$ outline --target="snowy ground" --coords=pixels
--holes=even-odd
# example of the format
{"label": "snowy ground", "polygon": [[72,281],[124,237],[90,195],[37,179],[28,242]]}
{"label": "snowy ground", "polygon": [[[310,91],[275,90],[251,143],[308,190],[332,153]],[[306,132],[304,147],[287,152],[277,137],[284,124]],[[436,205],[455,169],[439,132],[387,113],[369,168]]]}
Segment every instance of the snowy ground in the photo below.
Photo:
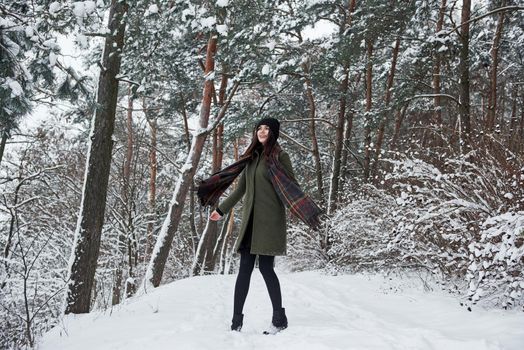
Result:
{"label": "snowy ground", "polygon": [[391,279],[376,275],[351,275],[329,276],[319,272],[279,273],[283,294],[283,301],[289,318],[289,328],[277,335],[261,335],[271,320],[270,301],[259,271],[255,269],[245,309],[244,326],[241,333],[229,331],[235,276],[201,276],[178,281],[158,288],[150,293],[107,311],[77,316],[70,316],[45,336],[39,347],[40,350],[74,349],[79,350],[123,349],[128,350],[161,349],[281,349],[290,350],[316,349],[418,349],[467,350],[524,349],[524,313],[519,311],[485,310],[478,308],[471,313],[461,307],[455,298],[441,291],[424,292],[419,281]]}

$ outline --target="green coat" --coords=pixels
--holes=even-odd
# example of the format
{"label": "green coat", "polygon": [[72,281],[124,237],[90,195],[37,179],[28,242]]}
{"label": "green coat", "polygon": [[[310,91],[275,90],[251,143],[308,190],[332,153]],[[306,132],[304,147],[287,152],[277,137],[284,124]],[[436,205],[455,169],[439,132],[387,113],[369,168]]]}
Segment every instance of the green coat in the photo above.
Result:
{"label": "green coat", "polygon": [[[226,213],[244,196],[242,215],[242,220],[238,237],[234,249],[237,252],[246,231],[251,211],[253,209],[253,222],[251,248],[251,254],[278,256],[276,255],[286,255],[286,215],[285,208],[274,189],[269,177],[265,157],[254,151],[255,158],[242,170],[237,188],[224,200],[217,206],[221,212]],[[294,174],[289,156],[284,150],[279,153],[279,160],[283,166],[286,173],[291,179],[295,180]]]}

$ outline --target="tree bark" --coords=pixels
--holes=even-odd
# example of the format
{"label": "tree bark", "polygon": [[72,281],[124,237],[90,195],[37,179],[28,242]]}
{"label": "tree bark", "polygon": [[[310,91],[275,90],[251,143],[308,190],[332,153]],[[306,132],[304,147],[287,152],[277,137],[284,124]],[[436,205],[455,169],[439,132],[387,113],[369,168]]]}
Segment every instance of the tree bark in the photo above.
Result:
{"label": "tree bark", "polygon": [[[500,42],[502,34],[505,15],[505,12],[500,12],[493,42],[490,52],[491,59],[490,82],[490,92],[488,102],[488,107],[486,119],[486,123],[485,127],[487,132],[492,132],[495,124],[495,119],[497,104],[497,85],[498,59],[498,54],[500,46]],[[505,5],[503,1],[502,6]]]}
{"label": "tree bark", "polygon": [[[355,90],[353,90],[350,96],[350,103],[347,107],[344,136],[344,146],[342,151],[341,168],[342,168],[339,189],[343,193],[347,181],[348,165],[348,159],[350,152],[350,145],[351,135],[353,131],[354,114],[354,101],[357,99]],[[358,73],[355,78],[355,86],[359,86],[360,81],[361,77],[361,73]]]}
{"label": "tree bark", "polygon": [[343,144],[344,128],[346,104],[346,96],[348,87],[349,73],[349,66],[347,63],[344,67],[344,77],[339,88],[339,92],[340,96],[339,101],[339,109],[335,131],[335,145],[331,178],[330,181],[328,205],[328,214],[332,212],[336,208],[336,204],[338,199],[338,192],[341,163],[341,159]]}
{"label": "tree bark", "polygon": [[[208,218],[208,221],[205,229],[201,236],[197,251],[195,255],[195,261],[193,265],[193,275],[209,273],[213,271],[215,266],[215,247],[217,242],[221,240],[221,237],[218,237],[219,225],[217,221],[213,221]],[[222,165],[223,151],[223,124],[221,124],[214,130],[213,137],[213,146],[212,150],[213,156],[212,173],[219,171]],[[221,82],[219,90],[218,103],[221,108],[225,102],[225,91],[227,86],[228,80],[227,74],[222,74]]]}
{"label": "tree bark", "polygon": [[[159,233],[152,256],[147,269],[145,278],[142,286],[143,290],[151,286],[156,287],[160,284],[164,269],[168,256],[173,238],[178,228],[186,197],[196,171],[207,135],[207,131],[193,134],[191,147],[181,173],[177,182],[169,208],[168,214]],[[200,129],[206,129],[208,125],[209,119],[212,96],[213,79],[211,77],[214,72],[215,63],[214,59],[217,47],[217,38],[216,34],[211,34],[208,40],[205,67],[205,77],[204,88],[201,106],[199,124]]]}
{"label": "tree bark", "polygon": [[461,31],[459,36],[461,45],[459,56],[459,69],[460,83],[459,87],[460,105],[460,146],[462,152],[466,152],[469,145],[469,139],[471,135],[470,108],[470,96],[469,57],[469,21],[471,14],[471,0],[463,0],[463,4],[461,14]]}
{"label": "tree bark", "polygon": [[372,66],[373,44],[370,39],[366,39],[367,56],[366,71],[366,107],[365,112],[366,112],[364,132],[364,177],[364,181],[369,181],[370,169],[371,147],[371,116],[370,116],[372,104]]}
{"label": "tree bark", "polygon": [[[123,276],[123,270],[125,267],[124,257],[127,253],[128,271],[128,276],[132,278],[133,272],[133,266],[132,257],[133,251],[132,247],[133,243],[132,237],[133,233],[133,213],[131,212],[132,202],[132,197],[130,182],[131,169],[133,153],[133,146],[134,142],[133,137],[132,119],[133,103],[131,86],[128,87],[128,105],[126,117],[126,135],[127,139],[126,146],[126,151],[124,161],[121,187],[120,191],[122,227],[118,238],[118,242],[119,257],[121,257],[117,263],[113,291],[112,305],[120,304]],[[126,293],[128,288],[126,284]]]}
{"label": "tree bark", "polygon": [[378,162],[380,156],[385,130],[386,125],[389,120],[389,112],[387,111],[391,98],[391,94],[396,68],[397,60],[400,44],[400,37],[397,37],[393,51],[391,69],[387,80],[386,89],[384,100],[384,108],[386,111],[381,121],[378,132],[377,137],[374,159],[372,175],[377,175]]}
{"label": "tree bark", "polygon": [[2,136],[1,135],[0,146],[0,165],[1,163],[5,149],[5,146],[8,138],[8,134],[5,130],[1,132]]}
{"label": "tree bark", "polygon": [[[234,208],[232,208],[229,214],[227,222],[227,230],[224,238],[222,241],[220,254],[219,265],[219,273],[225,274],[228,273],[230,264],[228,258],[230,258],[232,253],[231,250],[234,244],[233,234],[234,224]],[[234,147],[234,160],[237,161],[239,160],[239,149],[238,140],[235,140],[233,147]],[[237,178],[234,183],[234,189],[238,184]]]}
{"label": "tree bark", "polygon": [[518,130],[517,109],[518,85],[514,84],[512,91],[512,110],[510,119],[510,123],[508,135],[508,148],[515,152],[517,151],[516,143],[518,142]]}
{"label": "tree bark", "polygon": [[519,131],[518,135],[517,140],[515,143],[517,147],[517,152],[519,152],[524,151],[524,97],[521,98],[520,111],[520,122]]}
{"label": "tree bark", "polygon": [[86,161],[86,173],[81,204],[80,208],[69,270],[69,280],[65,300],[65,313],[85,313],[89,312],[91,300],[91,292],[99,253],[101,232],[103,224],[113,143],[112,138],[114,127],[118,90],[118,81],[116,77],[120,72],[121,55],[124,44],[125,22],[124,18],[128,10],[128,4],[124,1],[112,0],[109,15],[109,33],[115,34],[106,36],[98,87],[96,110],[93,118],[88,157]]}
{"label": "tree bark", "polygon": [[[190,186],[189,202],[190,206],[190,217],[189,217],[191,232],[191,254],[194,255],[196,250],[196,239],[199,237],[195,223],[195,190],[193,182]],[[181,92],[180,96],[182,103],[182,113],[184,125],[185,136],[188,152],[191,150],[191,145],[187,114],[185,106],[186,104],[184,96]],[[200,220],[201,218],[201,211],[200,213]]]}
{"label": "tree bark", "polygon": [[[335,131],[335,144],[328,198],[328,204],[327,213],[329,214],[335,209],[338,200],[340,179],[342,153],[344,138],[344,127],[346,116],[347,95],[349,83],[349,58],[345,58],[343,62],[343,68],[344,76],[339,86],[339,109]],[[339,36],[342,38],[351,24],[352,15],[356,5],[356,0],[350,0],[347,5],[347,9],[341,8],[343,12],[344,18],[339,27]]]}
{"label": "tree bark", "polygon": [[393,150],[398,149],[398,138],[399,140],[401,126],[407,110],[408,104],[405,104],[401,109],[397,111],[395,121],[394,131],[393,136],[391,142],[390,141],[391,147],[389,147]]}
{"label": "tree bark", "polygon": [[[439,52],[435,52],[435,61],[433,69],[433,93],[435,94],[434,101],[434,121],[438,129],[442,128],[443,121],[442,120],[442,103],[440,93],[441,95],[441,56]],[[443,29],[444,17],[447,5],[447,0],[442,0],[437,21],[436,28],[436,33],[440,33]],[[443,146],[443,141],[440,136],[436,141],[436,146]]]}
{"label": "tree bark", "polygon": [[316,106],[315,99],[313,93],[312,84],[310,74],[309,62],[304,62],[302,65],[302,70],[303,68],[306,87],[306,98],[308,103],[309,109],[309,116],[310,120],[309,124],[310,134],[312,142],[312,154],[314,159],[317,185],[321,206],[323,206],[325,201],[323,185],[323,181],[322,168],[320,158],[320,156],[316,134],[315,117],[316,119]]}
{"label": "tree bark", "polygon": [[134,102],[131,86],[129,86],[128,99],[128,106],[126,123],[127,139],[127,146],[125,163],[124,168],[124,182],[125,180],[124,193],[125,207],[127,216],[126,231],[125,229],[126,236],[128,264],[128,277],[126,281],[125,291],[126,297],[132,296],[136,290],[136,287],[134,282],[135,274],[134,268],[137,264],[138,256],[137,258],[138,248],[134,223],[135,214],[133,210],[134,206],[134,188],[131,184],[131,171],[133,159],[134,147],[134,139],[133,122],[132,118],[133,114]]}
{"label": "tree bark", "polygon": [[154,229],[157,217],[156,210],[156,190],[157,164],[157,125],[156,118],[152,118],[147,108],[145,97],[143,100],[143,107],[150,130],[151,143],[149,151],[149,164],[150,176],[149,181],[148,204],[149,210],[146,240],[146,246],[145,259],[149,260],[151,256],[154,241],[153,237]]}

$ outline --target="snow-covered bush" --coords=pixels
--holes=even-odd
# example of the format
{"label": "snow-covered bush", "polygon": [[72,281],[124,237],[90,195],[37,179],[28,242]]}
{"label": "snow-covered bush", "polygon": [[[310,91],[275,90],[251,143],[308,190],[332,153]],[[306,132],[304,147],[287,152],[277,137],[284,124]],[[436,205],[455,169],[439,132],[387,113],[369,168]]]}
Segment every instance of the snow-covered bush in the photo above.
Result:
{"label": "snow-covered bush", "polygon": [[294,220],[289,225],[287,229],[287,258],[288,256],[287,262],[288,268],[292,271],[300,271],[323,268],[328,260],[325,251],[323,243],[326,231],[326,227],[322,228],[319,232],[315,232],[310,229],[304,224]]}
{"label": "snow-covered bush", "polygon": [[520,208],[523,197],[520,175],[510,171],[488,156],[484,156],[481,162],[471,161],[479,156],[473,152],[465,157],[449,158],[444,164],[435,165],[429,161],[414,157],[387,160],[393,166],[384,179],[381,190],[369,184],[362,186],[348,197],[348,202],[333,213],[328,220],[329,240],[326,267],[354,270],[370,269],[379,270],[406,268],[424,269],[434,274],[451,289],[458,288],[461,295],[468,299],[467,306],[482,300],[503,307],[524,305],[523,291],[524,287],[524,213]]}
{"label": "snow-covered bush", "polygon": [[523,305],[524,277],[524,211],[510,212],[486,219],[482,225],[480,241],[471,243],[468,248],[470,252],[467,279],[469,283],[469,299],[474,303],[482,298],[507,308],[517,305]]}
{"label": "snow-covered bush", "polygon": [[389,233],[394,230],[394,223],[391,209],[396,206],[394,198],[385,192],[371,185],[365,185],[360,190],[358,195],[345,206],[336,211],[330,218],[328,223],[329,231],[329,249],[327,253],[329,257],[329,264],[332,268],[344,266],[354,269],[381,269],[399,264],[398,254],[389,248]]}

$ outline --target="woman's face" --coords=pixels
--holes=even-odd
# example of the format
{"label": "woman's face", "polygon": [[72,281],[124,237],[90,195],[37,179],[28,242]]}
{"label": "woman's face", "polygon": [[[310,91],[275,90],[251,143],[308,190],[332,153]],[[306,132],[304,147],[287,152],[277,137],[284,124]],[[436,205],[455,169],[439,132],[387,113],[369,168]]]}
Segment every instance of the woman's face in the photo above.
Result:
{"label": "woman's face", "polygon": [[257,137],[260,143],[262,143],[264,146],[269,138],[269,133],[270,129],[269,126],[265,125],[260,125],[257,130]]}

